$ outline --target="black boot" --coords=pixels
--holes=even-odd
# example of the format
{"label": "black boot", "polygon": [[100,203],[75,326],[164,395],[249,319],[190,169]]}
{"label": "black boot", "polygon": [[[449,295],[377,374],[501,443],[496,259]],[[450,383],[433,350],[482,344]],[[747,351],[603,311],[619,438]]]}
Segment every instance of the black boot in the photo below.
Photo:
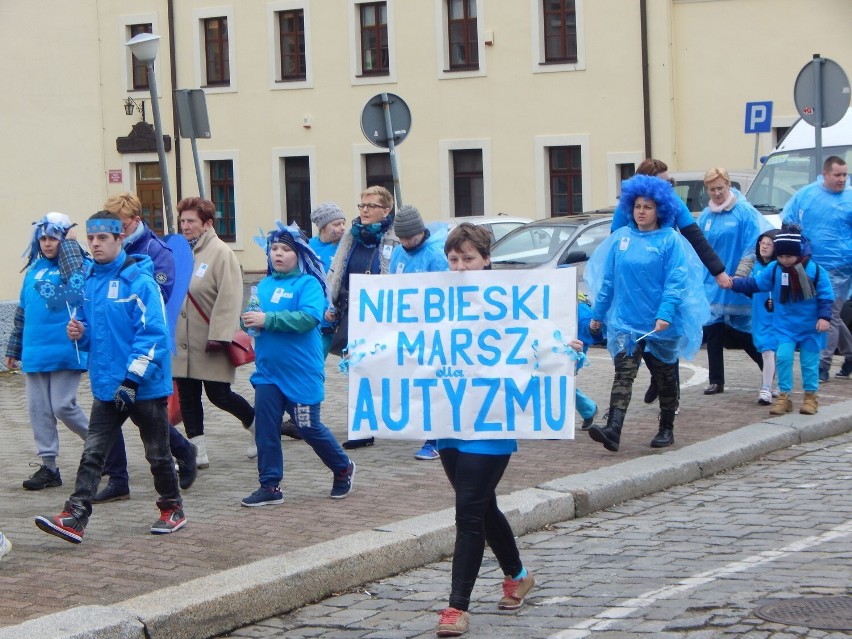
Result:
{"label": "black boot", "polygon": [[591,438],[595,441],[602,444],[609,451],[615,452],[619,451],[620,437],[626,411],[614,407],[610,407],[606,414],[607,422],[605,426],[592,426],[588,431]]}
{"label": "black boot", "polygon": [[674,443],[673,431],[675,410],[667,409],[662,409],[659,416],[659,429],[657,434],[649,445],[654,448],[660,448],[669,446]]}
{"label": "black boot", "polygon": [[652,377],[648,388],[644,396],[644,402],[647,404],[651,404],[657,399],[658,395],[658,388],[657,384],[656,379]]}

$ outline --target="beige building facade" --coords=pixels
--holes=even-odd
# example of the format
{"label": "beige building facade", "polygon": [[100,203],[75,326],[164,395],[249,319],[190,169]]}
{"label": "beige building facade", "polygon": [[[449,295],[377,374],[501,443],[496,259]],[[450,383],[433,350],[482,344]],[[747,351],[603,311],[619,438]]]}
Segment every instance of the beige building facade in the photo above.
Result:
{"label": "beige building facade", "polygon": [[[360,129],[361,111],[371,98],[384,92],[401,96],[410,108],[413,126],[396,149],[402,201],[416,205],[429,221],[459,215],[504,213],[537,218],[582,212],[615,204],[621,178],[649,153],[679,170],[752,167],[756,138],[743,133],[746,101],[773,101],[773,126],[780,131],[797,119],[792,90],[797,73],[818,52],[852,73],[852,3],[848,0],[474,0],[233,0],[229,3],[198,0],[40,0],[36,2],[0,2],[0,75],[6,82],[0,94],[0,162],[5,204],[0,226],[9,248],[0,258],[7,273],[18,273],[32,222],[54,209],[81,223],[111,195],[127,189],[141,194],[151,226],[166,231],[146,69],[135,63],[124,43],[135,33],[147,30],[161,37],[155,68],[173,205],[198,191],[190,140],[178,137],[172,90],[203,88],[212,136],[196,140],[204,190],[219,210],[218,231],[230,242],[246,271],[263,269],[266,259],[251,238],[278,219],[306,224],[310,207],[333,199],[353,218],[360,190],[373,183],[388,184],[391,171],[386,150],[369,143]],[[0,285],[0,300],[16,299],[21,279],[9,276]],[[771,150],[775,137],[767,133],[758,140],[761,155]]]}

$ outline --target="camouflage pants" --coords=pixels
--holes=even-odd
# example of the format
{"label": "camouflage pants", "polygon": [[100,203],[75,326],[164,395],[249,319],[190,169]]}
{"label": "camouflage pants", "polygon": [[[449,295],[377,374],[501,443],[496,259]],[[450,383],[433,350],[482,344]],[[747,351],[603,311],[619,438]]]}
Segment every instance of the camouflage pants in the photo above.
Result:
{"label": "camouflage pants", "polygon": [[[623,350],[614,359],[615,375],[611,392],[610,406],[626,411],[631,400],[633,384],[642,361],[646,342],[642,341],[637,344],[633,355],[628,355]],[[648,353],[645,359],[652,375],[657,383],[660,409],[676,410],[678,403],[678,389],[677,368],[674,363],[670,364],[665,363]]]}

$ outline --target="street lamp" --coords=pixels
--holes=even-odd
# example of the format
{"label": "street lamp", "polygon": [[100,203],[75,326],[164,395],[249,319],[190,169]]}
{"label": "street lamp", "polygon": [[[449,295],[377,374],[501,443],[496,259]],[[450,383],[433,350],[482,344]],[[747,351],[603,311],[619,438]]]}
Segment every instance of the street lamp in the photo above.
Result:
{"label": "street lamp", "polygon": [[145,103],[143,99],[138,102],[132,97],[128,97],[124,103],[123,103],[126,115],[131,116],[133,115],[134,111],[138,111],[141,113],[142,121],[145,122]]}
{"label": "street lamp", "polygon": [[160,36],[148,33],[140,33],[129,40],[126,44],[134,56],[148,68],[148,74],[149,88],[153,110],[155,135],[159,160],[167,227],[169,234],[175,233],[168,170],[163,140],[154,64],[157,56]]}

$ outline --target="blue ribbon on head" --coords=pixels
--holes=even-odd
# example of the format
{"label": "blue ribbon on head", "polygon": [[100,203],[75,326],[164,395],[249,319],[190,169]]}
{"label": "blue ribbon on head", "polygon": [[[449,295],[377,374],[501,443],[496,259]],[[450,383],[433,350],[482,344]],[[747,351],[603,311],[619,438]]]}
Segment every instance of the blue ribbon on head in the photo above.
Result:
{"label": "blue ribbon on head", "polygon": [[123,233],[123,226],[121,220],[115,219],[89,219],[86,223],[86,230],[87,234],[106,233],[115,234],[119,234]]}

